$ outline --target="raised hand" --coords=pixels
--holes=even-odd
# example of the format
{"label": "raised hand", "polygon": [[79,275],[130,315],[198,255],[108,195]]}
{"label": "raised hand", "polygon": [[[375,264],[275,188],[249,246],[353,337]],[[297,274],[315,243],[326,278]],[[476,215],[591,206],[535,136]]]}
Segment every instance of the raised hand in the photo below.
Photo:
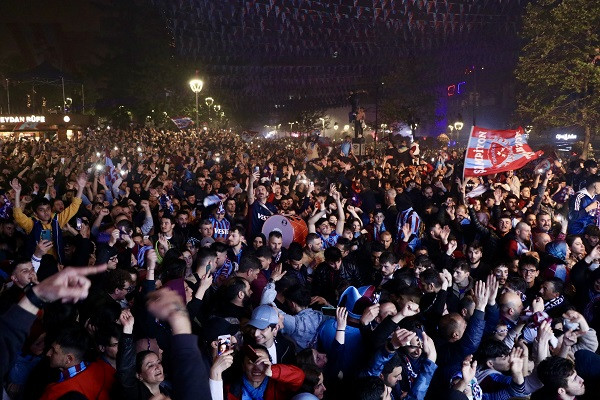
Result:
{"label": "raised hand", "polygon": [[379,302],[374,304],[366,308],[362,315],[360,319],[361,324],[366,325],[370,324],[379,314],[380,306]]}
{"label": "raised hand", "polygon": [[35,249],[34,254],[36,257],[41,259],[52,247],[53,245],[52,241],[48,240],[40,240],[37,244]]}
{"label": "raised hand", "polygon": [[461,370],[463,376],[463,380],[467,383],[468,383],[475,377],[477,366],[477,361],[473,360],[473,356],[472,355],[468,355],[463,361],[462,365]]}
{"label": "raised hand", "polygon": [[532,303],[531,307],[533,312],[540,312],[544,310],[544,302],[542,298],[540,297],[536,297],[532,302]]}
{"label": "raised hand", "polygon": [[191,323],[189,319],[187,309],[181,296],[175,291],[165,287],[150,293],[148,296],[147,305],[147,310],[159,320],[168,321],[174,334],[184,334],[191,333]]}
{"label": "raised hand", "polygon": [[511,351],[509,358],[510,368],[514,383],[521,384],[524,382],[523,371],[524,364],[526,360],[523,356],[523,349],[519,347],[515,346]]}
{"label": "raised hand", "polygon": [[134,319],[133,315],[129,309],[126,309],[121,312],[119,319],[120,324],[123,326],[123,333],[128,334],[133,334]]}
{"label": "raised hand", "polygon": [[485,308],[488,302],[489,296],[490,294],[485,283],[482,281],[476,281],[475,284],[474,291],[475,297],[476,309],[481,311],[485,311]]}
{"label": "raised hand", "polygon": [[335,329],[341,330],[345,330],[345,329],[347,325],[347,320],[348,312],[346,308],[344,307],[338,307],[336,310],[336,316],[337,328]]}
{"label": "raised hand", "polygon": [[427,356],[427,358],[433,362],[435,362],[437,358],[437,352],[433,339],[430,337],[424,332],[422,334],[423,338],[422,343],[423,341],[423,351]]}
{"label": "raised hand", "polygon": [[579,329],[576,329],[579,331],[586,332],[589,330],[589,326],[586,320],[581,313],[578,312],[574,310],[569,310],[563,314],[563,318],[571,322],[571,323],[575,323],[579,324]]}
{"label": "raised hand", "polygon": [[419,309],[419,304],[412,301],[408,301],[399,311],[399,314],[403,315],[405,317],[413,316],[419,313],[420,309]]}
{"label": "raised hand", "polygon": [[77,182],[79,189],[80,190],[82,190],[84,188],[85,188],[87,181],[87,175],[84,173],[80,173],[77,178]]}
{"label": "raised hand", "polygon": [[115,245],[120,237],[121,233],[119,229],[114,229],[111,231],[111,235],[108,243],[111,247]]}
{"label": "raised hand", "polygon": [[149,201],[147,200],[141,200],[140,202],[140,206],[145,210],[149,209],[150,208]]}
{"label": "raised hand", "polygon": [[18,179],[16,178],[14,178],[10,183],[11,188],[18,194],[20,193],[22,189],[21,184],[20,184]]}
{"label": "raised hand", "polygon": [[288,271],[283,271],[283,267],[281,263],[275,266],[271,275],[271,279],[275,282],[279,281],[286,273]]}
{"label": "raised hand", "polygon": [[448,242],[448,238],[450,234],[451,231],[449,226],[445,225],[442,229],[440,234],[440,238],[442,242],[442,243],[447,244]]}
{"label": "raised hand", "polygon": [[393,333],[390,341],[392,345],[395,349],[402,347],[409,346],[412,339],[416,337],[416,333],[405,329],[398,328]]}
{"label": "raised hand", "polygon": [[452,286],[452,275],[447,269],[443,269],[443,270],[439,275],[442,280],[442,289],[445,290]]}
{"label": "raised hand", "polygon": [[265,370],[265,374],[268,378],[272,376],[272,370],[271,368],[272,364],[268,357],[264,356],[259,356],[259,357],[254,364],[257,365],[263,364],[266,368]]}
{"label": "raised hand", "polygon": [[458,244],[456,240],[452,240],[448,242],[448,244],[446,253],[448,256],[452,256],[452,255],[457,248]]}
{"label": "raised hand", "polygon": [[233,356],[234,350],[230,349],[221,354],[221,355],[216,357],[210,370],[210,379],[214,381],[222,381],[222,373],[226,370],[232,365],[234,360]]}
{"label": "raised hand", "polygon": [[202,277],[201,276],[198,292],[202,292],[203,293],[212,285],[213,281],[213,276],[210,272]]}
{"label": "raised hand", "polygon": [[501,188],[497,188],[494,190],[494,194],[495,204],[499,206],[502,201],[502,192]]}
{"label": "raised hand", "polygon": [[489,294],[488,301],[488,305],[491,306],[495,305],[498,292],[499,288],[499,284],[496,278],[493,274],[492,274],[487,277],[486,284]]}
{"label": "raised hand", "polygon": [[537,331],[537,337],[538,343],[543,344],[547,344],[553,336],[553,332],[550,324],[548,321],[544,320],[541,324]]}
{"label": "raised hand", "polygon": [[409,239],[412,233],[411,225],[409,223],[405,223],[402,227],[402,230],[404,241],[408,242]]}

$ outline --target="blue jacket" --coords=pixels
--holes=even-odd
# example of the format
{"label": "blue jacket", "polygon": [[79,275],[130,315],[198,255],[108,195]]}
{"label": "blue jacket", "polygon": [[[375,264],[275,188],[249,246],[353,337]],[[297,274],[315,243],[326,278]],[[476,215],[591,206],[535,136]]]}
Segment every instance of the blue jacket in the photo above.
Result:
{"label": "blue jacket", "polygon": [[575,196],[571,198],[570,203],[568,219],[569,219],[568,230],[568,234],[582,234],[586,226],[595,223],[596,219],[596,210],[587,211],[584,209],[595,201],[596,196],[591,196],[585,188],[576,193]]}
{"label": "blue jacket", "polygon": [[[405,399],[412,400],[423,400],[426,395],[434,373],[437,369],[437,365],[432,361],[426,358],[422,360],[420,370],[415,371],[418,375],[414,383],[408,392]],[[373,376],[379,376],[381,373],[386,363],[394,356],[395,352],[391,353],[386,350],[385,346],[381,346],[374,354],[368,369],[366,371],[366,375]],[[392,391],[393,398],[400,399],[402,392],[399,381]]]}
{"label": "blue jacket", "polygon": [[481,341],[485,325],[484,317],[485,313],[479,310],[475,310],[467,325],[466,329],[462,337],[459,341],[451,343],[436,343],[438,355],[437,361],[441,367],[439,372],[445,383],[449,382],[453,375],[461,370],[462,362],[466,356],[475,353],[479,346]]}
{"label": "blue jacket", "polygon": [[[363,359],[364,351],[364,345],[360,330],[358,327],[347,326],[345,332],[345,341],[342,358],[340,362],[343,367],[342,370],[345,378],[351,378],[358,375],[360,365]],[[333,351],[337,325],[335,318],[329,318],[322,323],[318,333],[318,349],[325,352],[329,355]]]}

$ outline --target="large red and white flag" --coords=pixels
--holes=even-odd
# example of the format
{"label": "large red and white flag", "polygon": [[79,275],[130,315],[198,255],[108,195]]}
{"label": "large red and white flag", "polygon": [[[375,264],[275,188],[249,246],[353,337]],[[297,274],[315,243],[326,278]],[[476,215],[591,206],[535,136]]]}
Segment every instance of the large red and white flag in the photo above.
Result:
{"label": "large red and white flag", "polygon": [[520,127],[516,130],[492,130],[474,126],[471,131],[465,159],[463,176],[467,177],[472,176],[481,176],[493,174],[510,170],[515,170],[524,166],[529,162],[536,159],[542,155],[543,151],[533,152],[527,143],[524,134],[524,130]]}

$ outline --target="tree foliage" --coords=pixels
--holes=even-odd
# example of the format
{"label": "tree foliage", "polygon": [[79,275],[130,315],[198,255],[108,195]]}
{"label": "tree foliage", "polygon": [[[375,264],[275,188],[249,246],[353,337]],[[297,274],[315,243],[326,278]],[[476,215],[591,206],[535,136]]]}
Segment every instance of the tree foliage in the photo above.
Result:
{"label": "tree foliage", "polygon": [[540,0],[527,6],[524,18],[522,36],[524,43],[516,70],[516,76],[521,85],[518,97],[518,113],[521,117],[529,119],[540,127],[557,126],[576,126],[584,128],[586,132],[586,149],[591,132],[597,129],[600,118],[600,62],[594,64],[594,56],[599,55],[600,39],[600,2],[585,0],[564,0],[558,3],[554,0]]}

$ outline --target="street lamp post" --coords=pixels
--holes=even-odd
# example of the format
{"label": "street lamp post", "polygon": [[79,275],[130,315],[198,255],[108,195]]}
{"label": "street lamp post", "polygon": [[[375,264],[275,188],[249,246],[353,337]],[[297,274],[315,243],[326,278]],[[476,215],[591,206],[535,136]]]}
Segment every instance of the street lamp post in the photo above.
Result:
{"label": "street lamp post", "polygon": [[[216,113],[216,118],[219,118],[219,111],[221,110],[221,106],[219,105],[214,105],[214,109]],[[217,129],[221,128],[220,127],[220,121],[217,121]]]}
{"label": "street lamp post", "polygon": [[418,126],[418,121],[416,120],[412,120],[410,123],[410,127],[413,139],[413,142],[415,139],[416,130]]}
{"label": "street lamp post", "polygon": [[288,122],[288,123],[290,126],[290,138],[292,135],[293,129],[293,125],[297,123],[297,121],[293,122]]}
{"label": "street lamp post", "polygon": [[195,94],[196,106],[196,129],[198,129],[199,121],[198,96],[201,91],[203,87],[203,81],[197,78],[193,78],[195,79],[190,80],[189,84],[191,89]]}
{"label": "street lamp post", "polygon": [[463,129],[464,125],[464,124],[461,117],[459,117],[459,118],[454,124],[454,128],[457,132],[457,142],[460,135],[460,131]]}
{"label": "street lamp post", "polygon": [[325,118],[321,118],[323,117],[319,118],[322,122],[322,133],[324,136],[325,128]]}
{"label": "street lamp post", "polygon": [[211,107],[214,102],[214,99],[212,97],[208,97],[206,98],[205,99],[205,104],[207,105],[208,109],[208,118],[210,122],[210,111]]}

